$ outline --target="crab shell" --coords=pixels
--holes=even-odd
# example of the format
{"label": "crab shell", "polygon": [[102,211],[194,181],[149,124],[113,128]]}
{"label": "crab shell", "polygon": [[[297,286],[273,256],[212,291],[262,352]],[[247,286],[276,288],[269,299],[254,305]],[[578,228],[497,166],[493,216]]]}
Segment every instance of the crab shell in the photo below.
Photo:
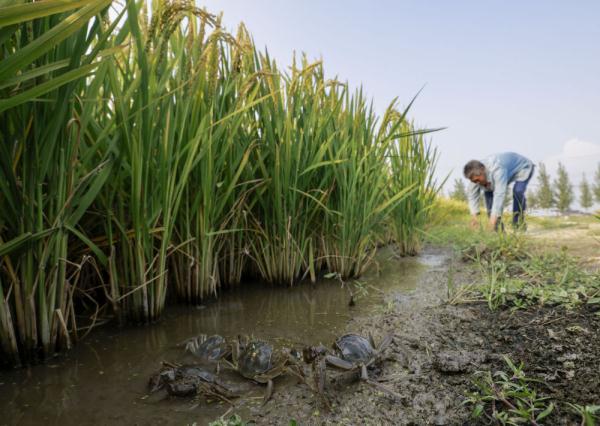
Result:
{"label": "crab shell", "polygon": [[149,383],[149,388],[152,393],[166,387],[167,392],[172,395],[183,396],[189,395],[195,393],[198,387],[198,382],[215,383],[216,379],[215,375],[199,367],[193,366],[183,366],[179,367],[167,367],[162,369],[151,377]]}
{"label": "crab shell", "polygon": [[267,383],[273,378],[278,376],[285,371],[286,359],[285,355],[280,351],[273,349],[272,345],[261,341],[253,341],[247,345],[241,354],[238,361],[239,371],[242,376],[256,381],[260,383]]}
{"label": "crab shell", "polygon": [[334,348],[339,352],[340,358],[354,364],[365,363],[372,359],[375,355],[376,351],[372,343],[367,339],[356,334],[346,334],[335,341]]}
{"label": "crab shell", "polygon": [[149,380],[148,385],[150,392],[155,392],[165,387],[165,385],[175,380],[176,376],[176,368],[170,367],[164,367],[158,372],[152,375]]}
{"label": "crab shell", "polygon": [[203,340],[199,339],[193,339],[186,344],[186,349],[196,356],[203,359],[211,361],[218,361],[218,360],[226,357],[231,354],[231,347],[221,335],[213,335]]}

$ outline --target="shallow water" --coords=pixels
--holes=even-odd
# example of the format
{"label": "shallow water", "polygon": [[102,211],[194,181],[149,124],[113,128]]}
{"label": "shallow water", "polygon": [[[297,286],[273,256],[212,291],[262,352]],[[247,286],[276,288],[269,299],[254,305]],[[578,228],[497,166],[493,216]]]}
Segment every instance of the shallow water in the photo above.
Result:
{"label": "shallow water", "polygon": [[15,371],[0,371],[0,424],[45,425],[116,424],[205,424],[227,411],[226,405],[198,403],[183,399],[149,396],[146,389],[148,377],[160,367],[162,361],[194,362],[178,344],[187,338],[202,334],[219,334],[228,337],[245,334],[300,348],[304,345],[322,343],[329,346],[335,337],[346,331],[347,320],[382,308],[402,295],[418,295],[413,291],[418,285],[420,276],[428,269],[438,267],[443,261],[443,256],[432,254],[411,258],[397,259],[386,248],[377,255],[377,263],[358,282],[368,293],[359,297],[355,306],[348,306],[349,290],[335,280],[324,280],[314,285],[306,283],[293,287],[266,287],[259,283],[248,283],[235,290],[221,294],[219,299],[198,307],[170,307],[160,322],[146,327],[106,328],[96,330],[65,356],[51,360],[46,364]]}

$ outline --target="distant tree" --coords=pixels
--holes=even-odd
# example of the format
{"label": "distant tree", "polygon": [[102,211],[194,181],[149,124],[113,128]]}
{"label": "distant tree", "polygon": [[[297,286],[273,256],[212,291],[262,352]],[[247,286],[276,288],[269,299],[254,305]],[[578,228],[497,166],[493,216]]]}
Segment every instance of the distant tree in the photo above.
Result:
{"label": "distant tree", "polygon": [[599,161],[598,166],[594,177],[593,186],[593,192],[596,202],[600,203],[600,163]]}
{"label": "distant tree", "polygon": [[546,209],[550,208],[555,205],[555,201],[553,192],[551,186],[550,181],[550,177],[548,173],[544,164],[540,162],[539,166],[539,170],[537,178],[538,180],[538,191],[536,195],[537,204],[539,208]]}
{"label": "distant tree", "polygon": [[568,211],[573,200],[573,190],[572,185],[569,180],[568,174],[564,166],[559,162],[558,169],[558,175],[554,182],[555,191],[556,203],[557,208],[562,212]]}
{"label": "distant tree", "polygon": [[460,201],[467,201],[467,197],[466,190],[464,183],[462,179],[455,179],[454,184],[454,188],[451,192],[450,194],[450,198]]}
{"label": "distant tree", "polygon": [[588,209],[592,206],[593,202],[593,197],[591,189],[589,184],[584,173],[582,180],[580,184],[580,204],[584,209]]}
{"label": "distant tree", "polygon": [[538,207],[538,202],[536,192],[533,190],[529,190],[526,194],[526,198],[527,208],[532,209],[534,209]]}

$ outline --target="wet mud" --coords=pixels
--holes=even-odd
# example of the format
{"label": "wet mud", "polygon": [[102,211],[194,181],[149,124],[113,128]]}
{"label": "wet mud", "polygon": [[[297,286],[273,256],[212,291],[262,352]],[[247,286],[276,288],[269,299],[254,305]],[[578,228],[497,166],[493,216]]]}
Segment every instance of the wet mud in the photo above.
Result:
{"label": "wet mud", "polygon": [[[386,333],[394,333],[394,338],[386,360],[371,372],[372,378],[392,390],[400,398],[393,398],[366,383],[358,381],[330,383],[327,394],[333,408],[329,410],[305,387],[299,386],[279,393],[263,408],[247,414],[247,418],[255,418],[258,424],[287,424],[291,418],[302,424],[474,425],[488,423],[484,419],[471,419],[471,408],[463,404],[466,394],[473,389],[472,380],[474,371],[491,370],[508,370],[503,357],[508,356],[515,362],[524,362],[526,375],[545,382],[534,385],[539,395],[549,397],[556,405],[554,412],[542,423],[549,425],[577,425],[582,421],[566,408],[565,402],[589,405],[600,404],[600,318],[593,309],[567,310],[561,307],[548,307],[518,311],[503,310],[491,312],[485,304],[454,305],[445,304],[443,296],[450,269],[456,282],[467,282],[475,278],[475,273],[464,262],[453,262],[449,255],[443,264],[429,270],[412,297],[401,296],[394,299],[393,309],[367,318],[356,318],[348,323],[348,330],[365,333],[374,332],[379,339]],[[427,293],[428,297],[420,297],[421,292]]]}

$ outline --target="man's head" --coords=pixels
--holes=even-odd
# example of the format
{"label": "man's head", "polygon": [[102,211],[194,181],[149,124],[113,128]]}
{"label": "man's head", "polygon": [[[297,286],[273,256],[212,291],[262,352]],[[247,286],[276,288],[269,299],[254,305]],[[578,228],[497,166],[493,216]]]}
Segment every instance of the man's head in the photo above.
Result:
{"label": "man's head", "polygon": [[483,163],[477,160],[471,160],[465,165],[463,170],[464,176],[472,182],[485,186],[488,184],[485,171],[485,167]]}

